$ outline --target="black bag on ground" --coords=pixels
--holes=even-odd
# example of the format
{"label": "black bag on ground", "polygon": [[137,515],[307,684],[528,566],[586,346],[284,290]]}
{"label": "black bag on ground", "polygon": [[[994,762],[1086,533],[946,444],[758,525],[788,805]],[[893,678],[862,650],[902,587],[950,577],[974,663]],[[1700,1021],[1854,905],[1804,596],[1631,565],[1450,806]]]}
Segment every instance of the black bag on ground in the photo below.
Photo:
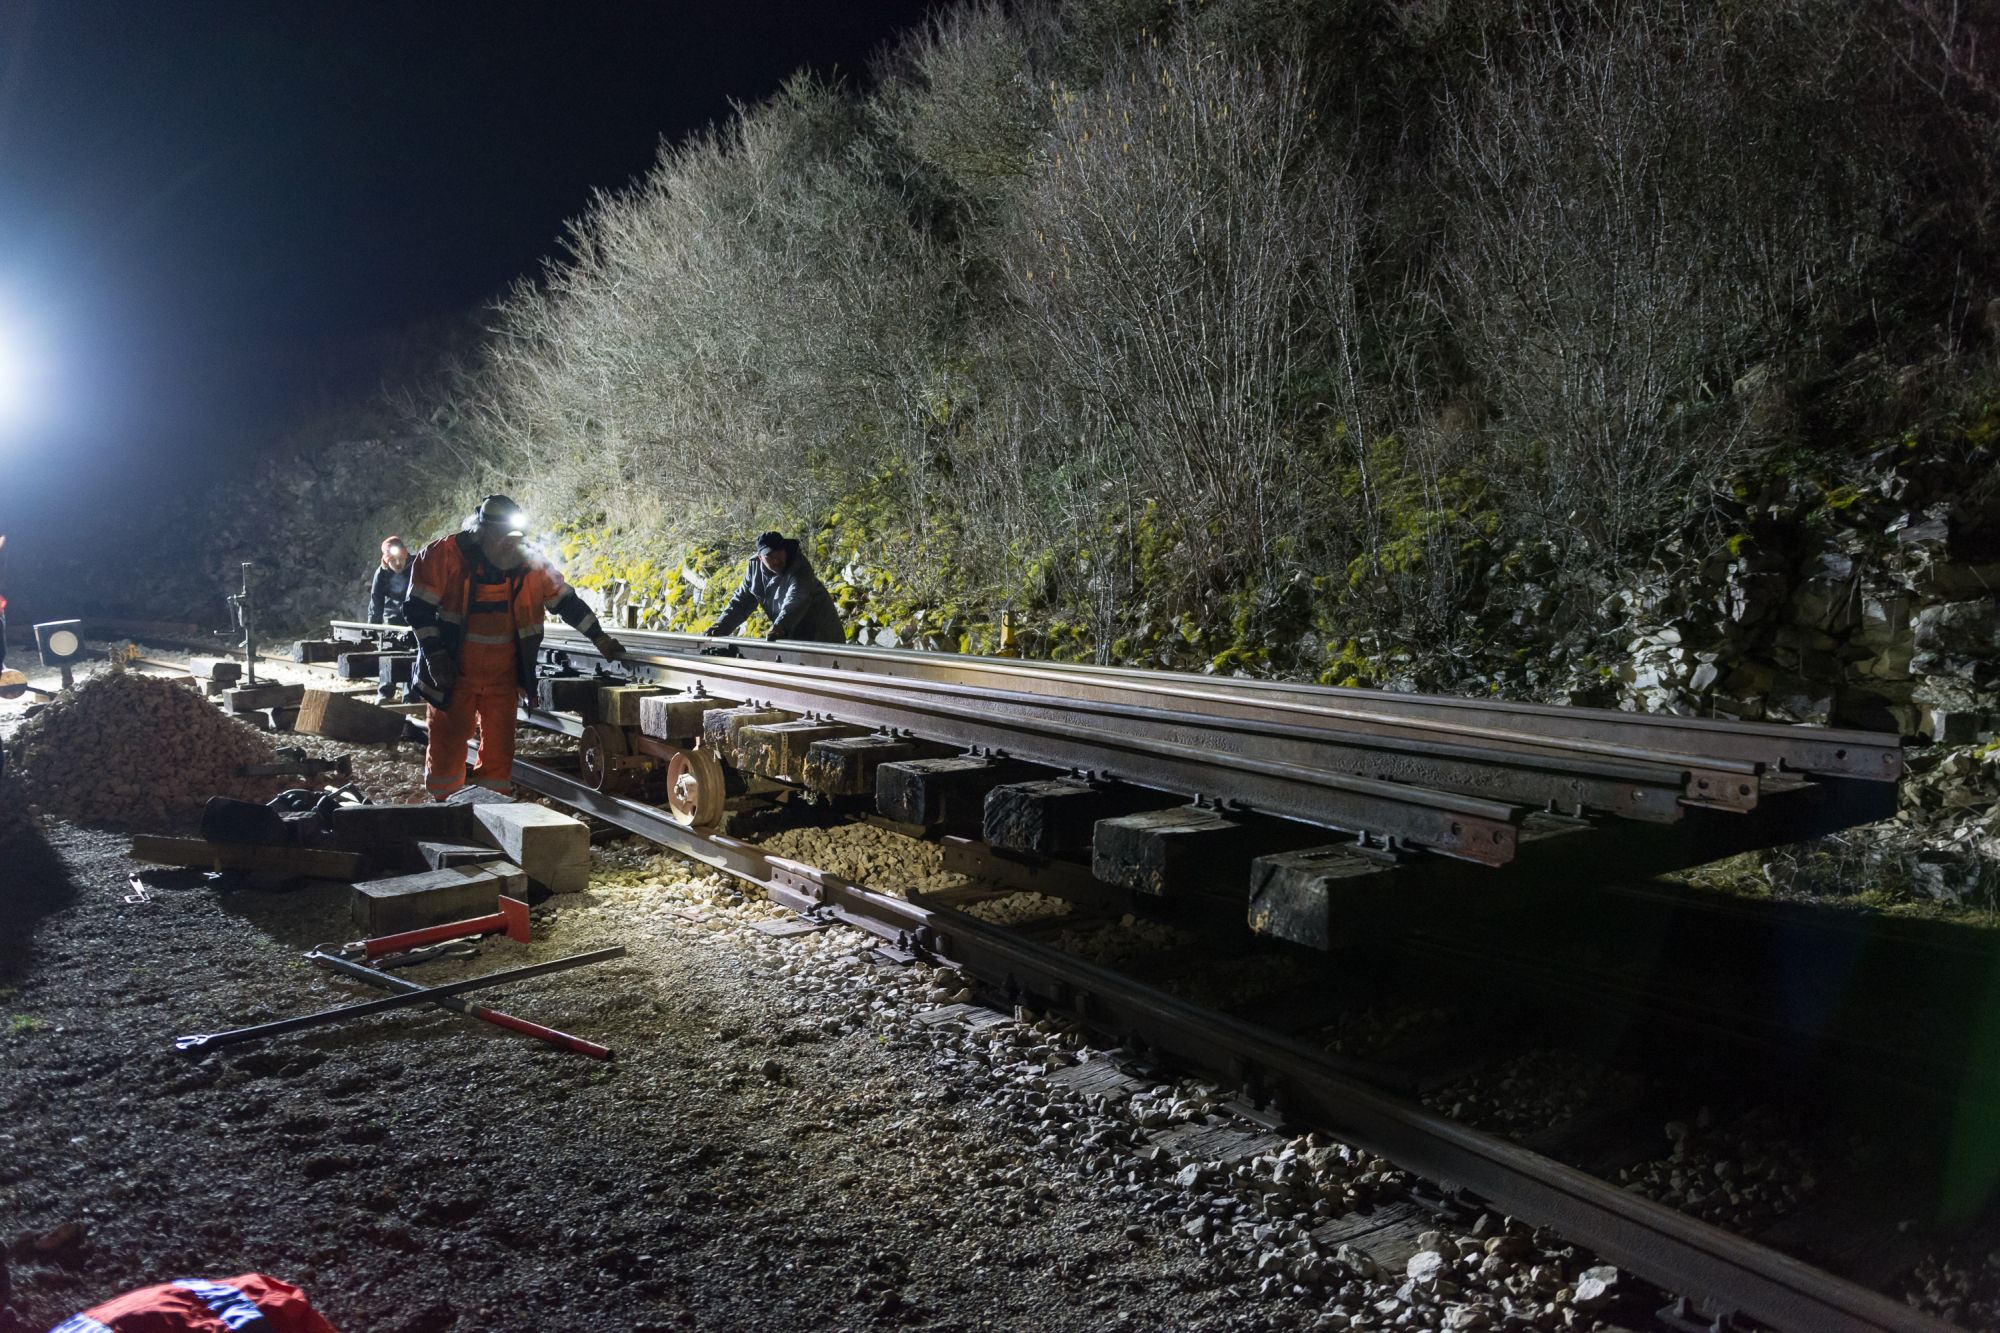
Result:
{"label": "black bag on ground", "polygon": [[207,802],[200,821],[199,833],[207,841],[247,845],[276,846],[287,845],[293,841],[292,833],[280,812],[266,805],[216,795]]}

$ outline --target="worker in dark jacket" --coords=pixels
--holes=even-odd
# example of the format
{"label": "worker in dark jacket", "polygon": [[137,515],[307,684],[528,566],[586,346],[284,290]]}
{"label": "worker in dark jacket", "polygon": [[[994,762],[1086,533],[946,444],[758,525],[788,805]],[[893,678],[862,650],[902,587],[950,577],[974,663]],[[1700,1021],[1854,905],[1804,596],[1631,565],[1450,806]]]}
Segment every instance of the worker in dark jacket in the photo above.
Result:
{"label": "worker in dark jacket", "polygon": [[381,561],[372,579],[366,618],[369,624],[407,624],[403,606],[409,595],[411,552],[399,536],[391,535],[381,542]]}
{"label": "worker in dark jacket", "polygon": [[748,563],[742,583],[718,619],[706,633],[711,636],[727,636],[741,626],[753,610],[762,609],[771,622],[767,638],[843,644],[846,638],[835,604],[796,541],[774,531],[760,535],[755,556]]}

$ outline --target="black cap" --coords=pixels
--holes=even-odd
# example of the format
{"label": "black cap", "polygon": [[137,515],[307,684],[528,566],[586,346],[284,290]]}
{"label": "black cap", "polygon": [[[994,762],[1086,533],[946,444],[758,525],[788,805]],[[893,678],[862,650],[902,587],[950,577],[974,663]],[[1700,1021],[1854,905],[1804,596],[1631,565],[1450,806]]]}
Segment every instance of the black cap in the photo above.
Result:
{"label": "black cap", "polygon": [[505,526],[513,535],[522,535],[525,530],[525,515],[520,506],[509,497],[501,494],[491,494],[482,500],[474,516],[478,526]]}
{"label": "black cap", "polygon": [[791,541],[778,531],[767,531],[758,536],[756,549],[758,553],[774,550],[781,550],[788,551],[791,545]]}

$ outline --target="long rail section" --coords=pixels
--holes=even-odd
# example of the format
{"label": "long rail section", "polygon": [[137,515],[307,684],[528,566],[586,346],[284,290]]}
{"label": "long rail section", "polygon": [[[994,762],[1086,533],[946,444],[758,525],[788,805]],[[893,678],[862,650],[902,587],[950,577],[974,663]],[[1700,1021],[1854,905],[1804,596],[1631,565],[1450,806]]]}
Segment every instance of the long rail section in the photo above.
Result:
{"label": "long rail section", "polygon": [[755,885],[780,906],[865,929],[905,950],[947,960],[996,990],[1060,1007],[1095,1028],[1153,1048],[1175,1062],[1220,1073],[1274,1104],[1297,1123],[1314,1124],[1448,1188],[1573,1239],[1639,1276],[1697,1301],[1716,1314],[1741,1314],[1796,1333],[1943,1333],[1949,1326],[1881,1295],[1500,1139],[1462,1126],[1352,1078],[1324,1053],[1268,1029],[1208,1010],[946,907],[883,895],[724,836],[699,834],[658,808],[598,791],[551,767],[517,759],[514,777],[521,785]]}
{"label": "long rail section", "polygon": [[[1524,836],[1524,824],[1537,815],[1561,819],[1566,831],[1623,827],[1620,873],[1665,869],[1810,836],[1892,814],[1903,761],[1899,738],[1887,734],[1471,700],[906,651],[625,631],[629,656],[619,669],[630,678],[687,693],[935,742],[1187,799],[1230,813],[1270,817],[1331,831],[1407,863],[1439,858],[1506,867],[1529,848],[1545,864],[1558,846],[1601,860],[1605,840]],[[587,640],[556,631],[546,649],[565,670],[604,670]]]}

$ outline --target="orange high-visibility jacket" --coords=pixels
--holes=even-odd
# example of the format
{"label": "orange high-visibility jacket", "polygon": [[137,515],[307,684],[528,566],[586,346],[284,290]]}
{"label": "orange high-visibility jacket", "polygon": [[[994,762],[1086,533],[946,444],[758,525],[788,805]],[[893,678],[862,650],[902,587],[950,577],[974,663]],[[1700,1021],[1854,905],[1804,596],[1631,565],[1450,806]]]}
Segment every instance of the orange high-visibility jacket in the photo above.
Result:
{"label": "orange high-visibility jacket", "polygon": [[[414,558],[408,599],[404,604],[406,618],[418,638],[419,658],[412,682],[418,694],[438,708],[448,707],[449,687],[438,680],[437,663],[449,660],[453,676],[459,668],[475,573],[485,562],[470,534],[460,533],[431,542]],[[550,564],[532,557],[510,572],[489,571],[487,577],[505,581],[515,629],[517,685],[532,690],[546,613],[552,611],[601,646],[606,637],[596,616]]]}
{"label": "orange high-visibility jacket", "polygon": [[185,1279],[129,1292],[75,1315],[55,1326],[49,1333],[336,1333],[332,1326],[314,1310],[297,1287],[254,1272],[221,1280]]}

